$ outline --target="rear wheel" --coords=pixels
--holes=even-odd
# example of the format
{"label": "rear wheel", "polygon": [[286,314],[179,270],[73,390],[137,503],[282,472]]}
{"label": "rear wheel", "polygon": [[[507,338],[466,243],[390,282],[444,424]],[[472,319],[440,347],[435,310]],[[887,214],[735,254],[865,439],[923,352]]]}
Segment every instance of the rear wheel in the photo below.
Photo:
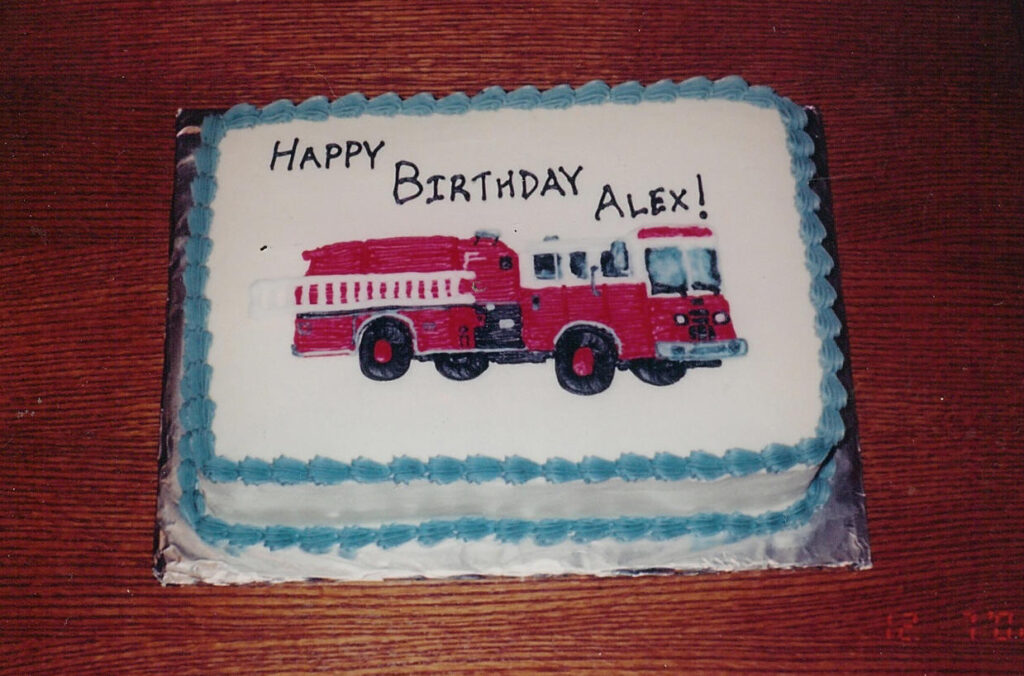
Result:
{"label": "rear wheel", "polygon": [[609,387],[614,377],[617,358],[617,351],[614,341],[606,332],[594,328],[580,327],[567,330],[559,340],[555,348],[555,371],[559,384],[566,390],[574,394],[589,395],[600,393]]}
{"label": "rear wheel", "polygon": [[465,381],[475,378],[483,373],[488,367],[488,361],[485,355],[477,353],[462,353],[458,354],[444,354],[434,357],[435,367],[440,374],[447,378],[458,381]]}
{"label": "rear wheel", "polygon": [[400,321],[389,318],[373,320],[363,333],[359,346],[359,360],[362,373],[371,380],[388,381],[396,379],[405,374],[409,367],[413,354],[412,340],[408,330]]}
{"label": "rear wheel", "polygon": [[677,382],[686,374],[687,366],[679,362],[657,359],[637,359],[629,361],[629,368],[642,382],[657,386],[667,386]]}

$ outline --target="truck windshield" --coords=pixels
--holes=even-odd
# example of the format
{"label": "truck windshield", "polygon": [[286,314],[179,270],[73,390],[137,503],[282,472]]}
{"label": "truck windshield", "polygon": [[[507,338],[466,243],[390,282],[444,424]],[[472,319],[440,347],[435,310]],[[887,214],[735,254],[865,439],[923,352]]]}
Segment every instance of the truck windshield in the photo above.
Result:
{"label": "truck windshield", "polygon": [[686,251],[684,264],[684,252],[676,247],[662,247],[645,249],[645,261],[651,284],[652,294],[686,294],[688,289],[710,291],[718,294],[720,286],[720,280],[717,268],[716,252],[711,249],[691,249]]}
{"label": "truck windshield", "polygon": [[717,294],[720,290],[721,281],[717,266],[717,254],[715,250],[706,248],[691,249],[686,252],[688,265],[691,275],[691,289],[696,290],[706,290]]}
{"label": "truck windshield", "polygon": [[686,273],[683,266],[682,253],[677,247],[663,247],[645,249],[645,261],[651,284],[653,294],[659,294],[686,293]]}

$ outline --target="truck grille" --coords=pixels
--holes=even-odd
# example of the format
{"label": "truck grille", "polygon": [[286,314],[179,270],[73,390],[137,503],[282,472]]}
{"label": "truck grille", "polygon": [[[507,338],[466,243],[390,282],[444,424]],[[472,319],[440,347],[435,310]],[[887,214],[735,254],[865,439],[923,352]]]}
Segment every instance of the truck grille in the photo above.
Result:
{"label": "truck grille", "polygon": [[688,314],[689,335],[692,340],[699,341],[710,341],[715,339],[715,331],[711,324],[708,309],[692,309]]}

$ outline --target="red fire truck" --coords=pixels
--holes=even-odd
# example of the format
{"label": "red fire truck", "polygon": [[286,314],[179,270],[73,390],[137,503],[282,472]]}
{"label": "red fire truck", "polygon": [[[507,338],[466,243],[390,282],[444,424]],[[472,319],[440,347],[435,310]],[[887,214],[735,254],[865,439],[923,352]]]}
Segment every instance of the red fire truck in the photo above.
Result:
{"label": "red fire truck", "polygon": [[703,226],[643,228],[615,241],[570,241],[551,236],[527,252],[518,253],[488,231],[466,239],[445,236],[405,237],[331,244],[302,253],[309,264],[306,276],[290,284],[287,301],[296,314],[293,351],[298,356],[357,353],[363,375],[382,382],[402,377],[412,360],[431,361],[442,375],[454,380],[469,380],[483,373],[490,363],[540,362],[553,358],[558,383],[569,392],[586,395],[599,393],[609,386],[617,369],[629,369],[646,384],[667,385],[677,382],[689,368],[719,366],[723,358],[745,355],[748,343],[736,337],[727,302],[723,296],[712,232]]}

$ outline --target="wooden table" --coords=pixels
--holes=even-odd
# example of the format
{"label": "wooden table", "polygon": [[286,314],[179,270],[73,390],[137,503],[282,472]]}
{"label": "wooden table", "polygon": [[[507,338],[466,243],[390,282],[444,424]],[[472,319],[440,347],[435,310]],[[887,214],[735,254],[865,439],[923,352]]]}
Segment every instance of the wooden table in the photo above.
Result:
{"label": "wooden table", "polygon": [[[644,7],[630,3],[510,3],[506,6],[364,3],[291,12],[276,3],[184,3],[160,9],[136,2],[6,2],[0,9],[0,72],[0,347],[0,668],[14,672],[373,670],[598,669],[853,671],[1024,670],[1024,538],[1022,532],[1024,332],[1024,97],[1020,2],[788,2]],[[565,578],[543,580],[161,588],[151,575],[175,110],[318,95],[476,91],[484,87],[682,78],[737,74],[822,110],[826,124],[862,446],[874,568],[868,571],[820,570],[611,579]]]}

